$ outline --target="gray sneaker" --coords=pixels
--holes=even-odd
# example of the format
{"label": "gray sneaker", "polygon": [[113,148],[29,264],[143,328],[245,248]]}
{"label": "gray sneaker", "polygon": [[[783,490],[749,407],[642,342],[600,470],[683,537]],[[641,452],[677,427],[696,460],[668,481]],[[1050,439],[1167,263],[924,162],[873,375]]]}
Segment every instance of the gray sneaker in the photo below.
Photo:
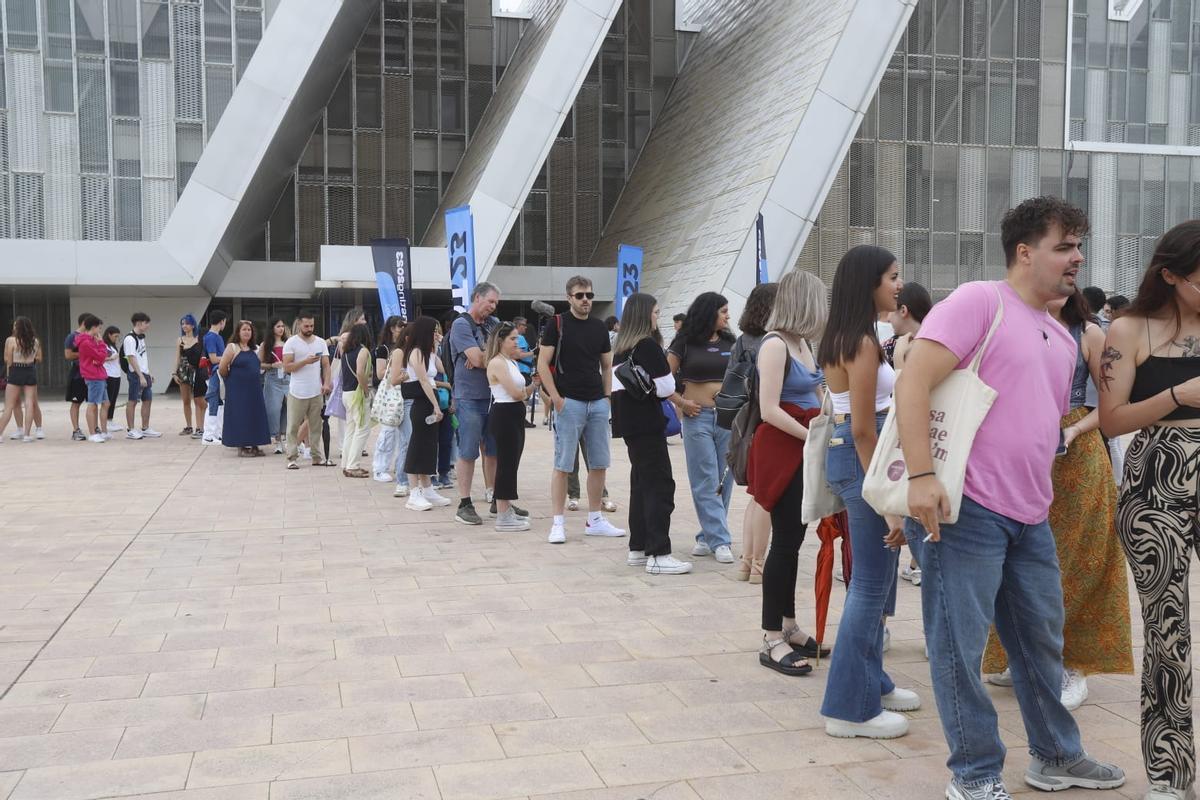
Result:
{"label": "gray sneaker", "polygon": [[1033,757],[1024,777],[1026,783],[1035,788],[1045,791],[1058,791],[1074,787],[1090,789],[1112,789],[1123,785],[1126,779],[1125,774],[1119,767],[1097,761],[1085,754],[1070,764],[1054,766]]}
{"label": "gray sneaker", "polygon": [[946,800],[1013,800],[1001,781],[994,781],[983,785],[972,787],[963,787],[953,780],[947,787],[945,794]]}
{"label": "gray sneaker", "polygon": [[528,518],[519,516],[510,508],[509,510],[499,513],[495,522],[495,530],[499,532],[517,532],[530,530],[531,524]]}
{"label": "gray sneaker", "polygon": [[455,516],[456,520],[463,524],[467,525],[478,526],[482,524],[482,520],[476,511],[472,503],[468,502],[459,505]]}

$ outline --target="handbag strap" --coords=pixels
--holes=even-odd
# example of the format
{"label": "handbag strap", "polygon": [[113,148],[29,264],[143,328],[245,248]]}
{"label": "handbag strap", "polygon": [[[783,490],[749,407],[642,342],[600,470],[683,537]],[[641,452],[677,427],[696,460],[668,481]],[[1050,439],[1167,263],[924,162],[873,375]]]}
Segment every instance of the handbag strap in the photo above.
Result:
{"label": "handbag strap", "polygon": [[1003,316],[1004,304],[1002,295],[997,284],[993,284],[997,295],[998,303],[998,307],[988,332],[980,347],[968,368],[973,372],[978,374],[983,356],[990,342],[998,328],[1002,320]]}

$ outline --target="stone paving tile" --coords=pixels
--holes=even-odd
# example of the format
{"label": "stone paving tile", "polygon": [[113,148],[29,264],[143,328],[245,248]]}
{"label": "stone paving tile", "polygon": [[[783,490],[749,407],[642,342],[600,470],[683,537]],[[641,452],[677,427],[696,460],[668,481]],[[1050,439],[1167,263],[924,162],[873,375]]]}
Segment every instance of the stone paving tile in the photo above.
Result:
{"label": "stone paving tile", "polygon": [[187,782],[188,788],[196,788],[344,774],[350,772],[349,752],[345,738],[328,740],[201,751],[195,753]]}
{"label": "stone paving tile", "polygon": [[0,706],[71,703],[137,697],[146,683],[146,675],[87,678],[53,681],[20,681],[12,686],[8,694],[0,702]]}
{"label": "stone paving tile", "polygon": [[54,733],[43,735],[0,737],[0,772],[50,766],[72,762],[105,760],[112,757],[122,736],[122,728],[116,728],[75,733]]}
{"label": "stone paving tile", "polygon": [[561,791],[601,787],[603,783],[587,759],[580,753],[512,758],[501,761],[437,766],[435,772],[443,796],[460,800],[497,800],[501,798],[527,797],[531,791]]}
{"label": "stone paving tile", "polygon": [[356,772],[364,772],[466,762],[481,762],[504,758],[505,754],[493,730],[485,725],[451,730],[439,730],[350,737],[350,756]]}
{"label": "stone paving tile", "polygon": [[549,754],[578,751],[588,748],[622,747],[650,743],[645,735],[627,716],[614,714],[606,716],[540,720],[494,724],[493,728],[508,757]]}
{"label": "stone paving tile", "polygon": [[271,800],[339,800],[346,797],[355,800],[443,800],[432,768],[422,768],[335,776],[333,777],[275,781],[271,786]]}
{"label": "stone paving tile", "polygon": [[95,800],[108,797],[169,791],[184,788],[192,758],[191,754],[149,758],[85,762],[27,770],[9,800]]}
{"label": "stone paving tile", "polygon": [[375,704],[345,708],[287,714],[275,714],[271,742],[278,743],[411,731],[417,730],[417,724],[412,712],[411,705],[407,703]]}
{"label": "stone paving tile", "polygon": [[180,753],[189,753],[202,750],[270,744],[272,724],[269,717],[239,718],[234,725],[223,719],[214,721],[200,720],[150,724],[127,727],[116,754],[116,758],[132,758]]}
{"label": "stone paving tile", "polygon": [[609,749],[586,749],[585,755],[607,785],[613,786],[688,779],[751,772],[754,768],[725,742],[717,739],[663,744],[655,744]]}

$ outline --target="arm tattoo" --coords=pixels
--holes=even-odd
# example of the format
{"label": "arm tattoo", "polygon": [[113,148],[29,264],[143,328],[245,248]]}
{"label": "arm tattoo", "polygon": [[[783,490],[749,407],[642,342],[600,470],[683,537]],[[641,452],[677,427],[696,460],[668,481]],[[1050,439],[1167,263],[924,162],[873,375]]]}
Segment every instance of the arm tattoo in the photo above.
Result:
{"label": "arm tattoo", "polygon": [[1104,392],[1108,390],[1113,379],[1112,372],[1114,363],[1122,358],[1121,352],[1111,346],[1105,348],[1102,354],[1100,369],[1100,390]]}

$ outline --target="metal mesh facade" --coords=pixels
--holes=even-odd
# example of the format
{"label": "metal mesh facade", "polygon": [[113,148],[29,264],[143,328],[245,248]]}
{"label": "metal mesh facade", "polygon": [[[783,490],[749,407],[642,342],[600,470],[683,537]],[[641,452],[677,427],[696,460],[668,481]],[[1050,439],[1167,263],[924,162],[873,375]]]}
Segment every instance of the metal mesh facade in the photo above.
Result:
{"label": "metal mesh facade", "polygon": [[[1001,277],[1005,271],[998,226],[1005,209],[1039,193],[1061,195],[1088,211],[1092,223],[1081,282],[1132,295],[1156,239],[1171,225],[1200,215],[1200,158],[1174,155],[1065,151],[1065,120],[1074,141],[1186,144],[1192,128],[1169,134],[1172,119],[1191,118],[1200,105],[1192,100],[1200,83],[1200,16],[1191,2],[1146,1],[1132,23],[1109,21],[1104,0],[920,0],[797,265],[829,279],[847,243],[873,242],[892,250],[904,266],[904,278],[924,284],[939,298],[964,281]],[[1066,106],[1067,45],[1073,48],[1070,107]]]}
{"label": "metal mesh facade", "polygon": [[0,6],[0,33],[4,35],[3,88],[0,106],[0,208],[0,235],[30,238],[152,240],[159,235],[241,73],[263,34],[262,0],[51,0],[9,0]]}

